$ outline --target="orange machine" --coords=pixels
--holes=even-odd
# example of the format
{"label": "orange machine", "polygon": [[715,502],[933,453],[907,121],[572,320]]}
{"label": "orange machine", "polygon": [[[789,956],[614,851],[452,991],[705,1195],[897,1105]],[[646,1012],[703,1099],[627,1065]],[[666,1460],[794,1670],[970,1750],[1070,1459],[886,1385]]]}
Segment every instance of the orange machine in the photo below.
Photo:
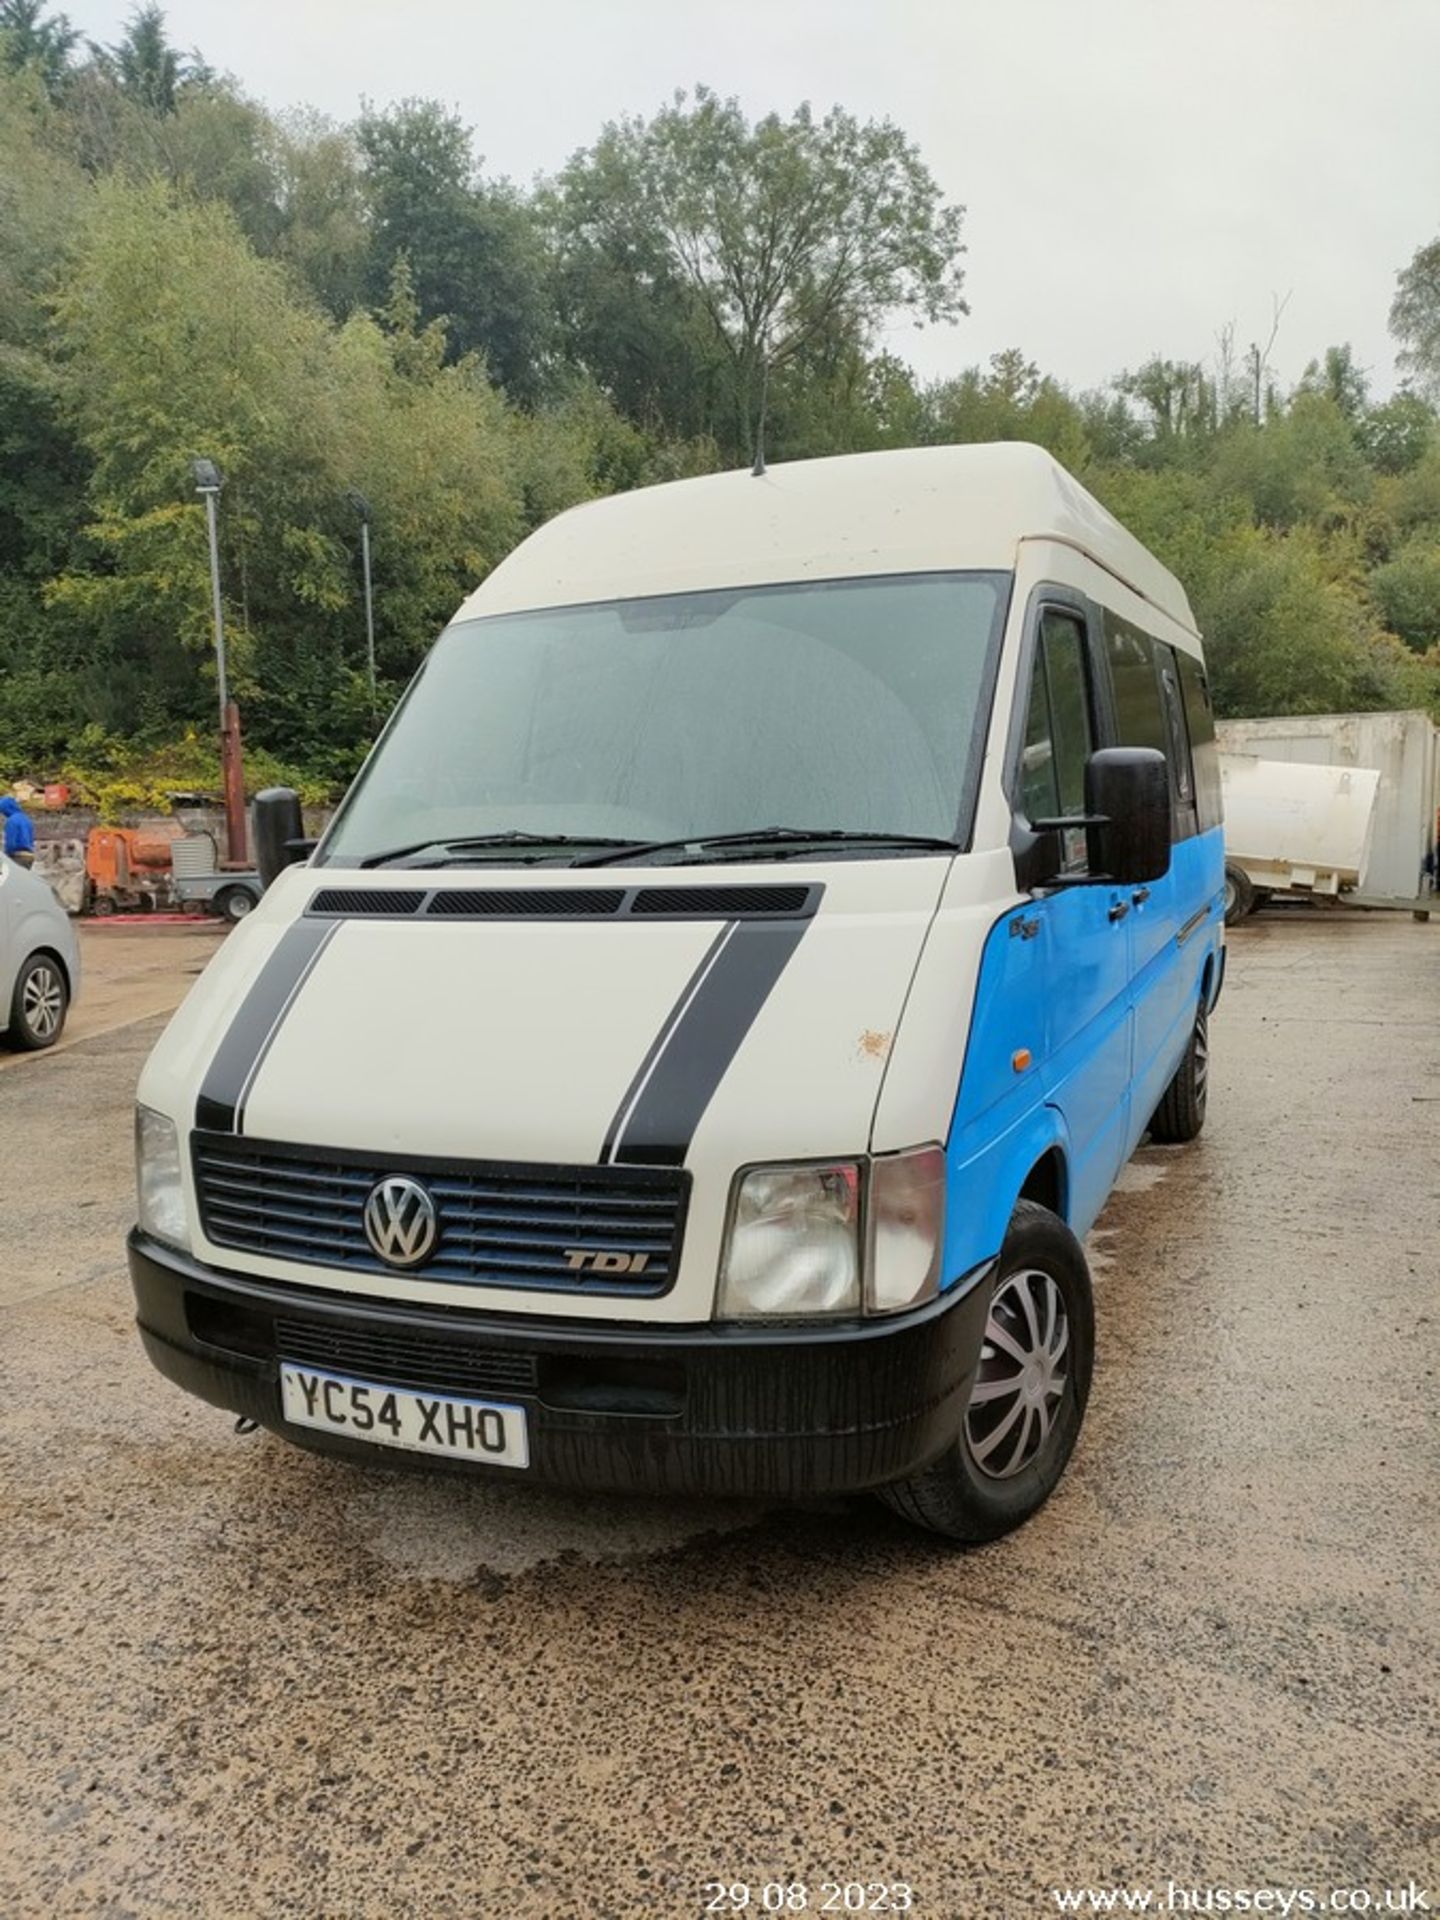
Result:
{"label": "orange machine", "polygon": [[86,868],[89,911],[101,916],[124,910],[147,911],[171,899],[172,839],[163,835],[143,834],[133,829],[96,827],[90,831],[86,845]]}

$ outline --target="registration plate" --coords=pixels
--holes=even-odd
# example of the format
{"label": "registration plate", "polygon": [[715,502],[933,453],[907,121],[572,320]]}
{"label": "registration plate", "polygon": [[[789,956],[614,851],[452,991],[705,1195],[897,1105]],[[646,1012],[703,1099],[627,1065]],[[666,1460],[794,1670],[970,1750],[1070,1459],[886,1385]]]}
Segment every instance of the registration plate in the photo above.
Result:
{"label": "registration plate", "polygon": [[410,1451],[523,1469],[529,1465],[526,1411],[520,1406],[418,1392],[316,1370],[281,1360],[282,1408],[286,1419],[295,1424]]}

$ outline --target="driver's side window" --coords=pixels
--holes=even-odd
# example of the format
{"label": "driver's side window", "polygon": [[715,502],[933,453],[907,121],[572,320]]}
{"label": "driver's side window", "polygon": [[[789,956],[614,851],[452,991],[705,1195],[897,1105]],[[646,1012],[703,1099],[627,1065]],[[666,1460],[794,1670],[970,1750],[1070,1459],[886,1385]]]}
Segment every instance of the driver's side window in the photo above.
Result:
{"label": "driver's side window", "polygon": [[[1084,767],[1093,747],[1093,726],[1083,627],[1078,618],[1055,609],[1042,613],[1034,658],[1025,741],[1021,764],[1021,802],[1028,820],[1051,819],[1084,813]],[[1083,826],[1062,831],[1062,871],[1083,871],[1087,863],[1087,836]]]}

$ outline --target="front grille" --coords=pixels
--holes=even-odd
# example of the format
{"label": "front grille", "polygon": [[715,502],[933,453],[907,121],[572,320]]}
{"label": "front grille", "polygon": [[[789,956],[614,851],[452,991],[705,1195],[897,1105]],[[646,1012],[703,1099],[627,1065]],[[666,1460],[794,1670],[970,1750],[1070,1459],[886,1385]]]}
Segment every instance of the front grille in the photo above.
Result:
{"label": "front grille", "polygon": [[462,1393],[535,1395],[537,1385],[537,1363],[535,1354],[471,1348],[398,1330],[351,1327],[279,1318],[274,1323],[275,1348],[279,1358],[401,1387]]}
{"label": "front grille", "polygon": [[[396,1275],[372,1250],[363,1225],[364,1204],[375,1182],[390,1174],[408,1174],[424,1183],[436,1205],[440,1229],[437,1247],[423,1266],[403,1271],[405,1277],[473,1285],[558,1290],[573,1294],[657,1295],[669,1289],[677,1270],[690,1175],[668,1168],[562,1167],[395,1157],[336,1150],[323,1151],[198,1130],[191,1138],[202,1228],[210,1242],[231,1249],[323,1267]],[[580,1254],[643,1257],[641,1270],[618,1272],[572,1262]]]}

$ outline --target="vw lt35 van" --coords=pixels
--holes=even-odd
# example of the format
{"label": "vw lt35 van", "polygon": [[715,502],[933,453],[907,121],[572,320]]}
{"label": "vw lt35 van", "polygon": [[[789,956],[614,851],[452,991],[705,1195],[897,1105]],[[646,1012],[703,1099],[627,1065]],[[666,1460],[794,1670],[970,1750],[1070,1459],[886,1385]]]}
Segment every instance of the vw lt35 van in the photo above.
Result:
{"label": "vw lt35 van", "polygon": [[255,809],[269,891],[201,978],[148,1059],[138,1090],[139,1223],[128,1244],[141,1335],[154,1364],[180,1386],[296,1442],[359,1459],[413,1459],[571,1487],[787,1497],[874,1489],[913,1521],[963,1541],[997,1536],[1031,1515],[1058,1482],[1081,1427],[1091,1377],[1094,1309],[1082,1240],[1138,1140],[1188,1141],[1206,1117],[1209,1016],[1223,975],[1221,795],[1201,640],[1178,582],[1045,452],[1003,444],[825,459],[656,486],[560,514],[497,566],[434,646],[317,848],[303,847],[295,796],[274,790]]}

